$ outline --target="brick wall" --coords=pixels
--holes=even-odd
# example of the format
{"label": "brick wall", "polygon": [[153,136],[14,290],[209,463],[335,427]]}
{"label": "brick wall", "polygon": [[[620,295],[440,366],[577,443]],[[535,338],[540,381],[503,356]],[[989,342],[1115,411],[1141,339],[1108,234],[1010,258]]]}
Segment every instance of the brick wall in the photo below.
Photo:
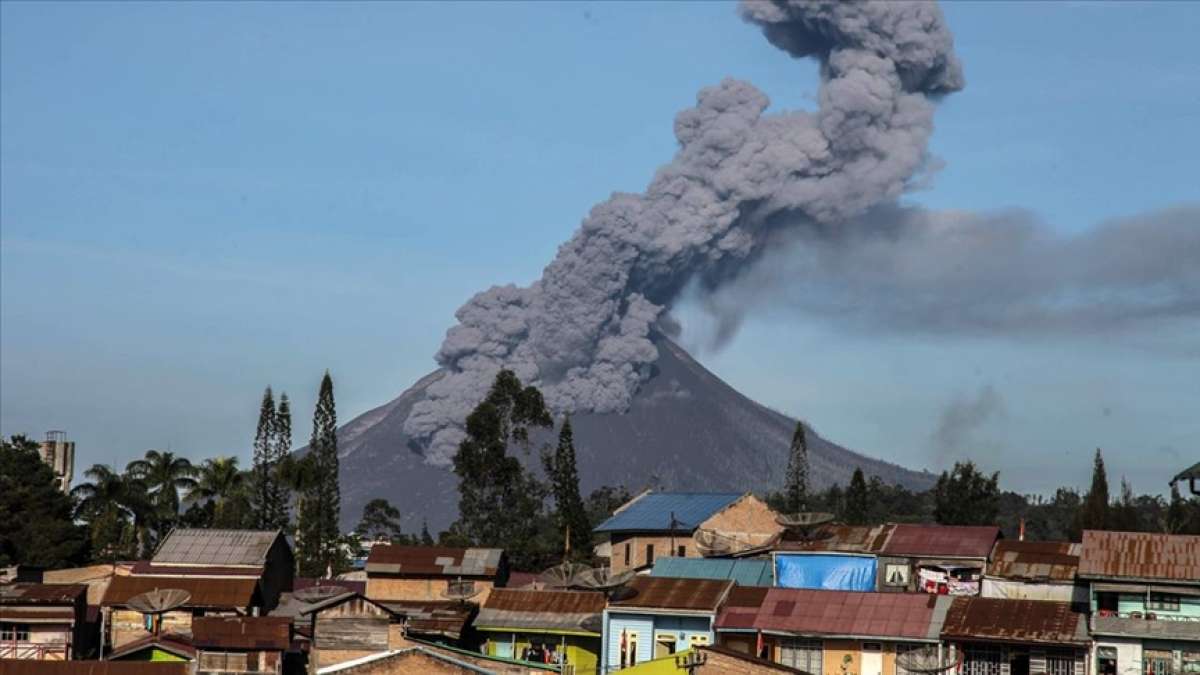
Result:
{"label": "brick wall", "polygon": [[[397,600],[418,601],[445,601],[444,593],[452,579],[442,578],[418,579],[402,579],[382,577],[374,577],[367,580],[366,598],[377,601]],[[481,593],[470,600],[481,605],[486,601],[493,586],[492,581],[474,580],[475,589],[481,589]]]}
{"label": "brick wall", "polygon": [[783,528],[775,521],[776,514],[760,499],[752,495],[746,495],[725,509],[715,514],[700,525],[701,528],[715,531],[734,538],[751,546],[758,546],[768,542],[781,532]]}

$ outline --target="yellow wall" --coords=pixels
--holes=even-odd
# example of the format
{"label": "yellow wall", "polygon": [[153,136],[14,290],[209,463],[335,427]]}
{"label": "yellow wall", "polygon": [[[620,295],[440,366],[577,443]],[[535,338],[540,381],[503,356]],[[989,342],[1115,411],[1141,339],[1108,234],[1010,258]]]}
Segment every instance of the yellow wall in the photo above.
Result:
{"label": "yellow wall", "polygon": [[519,659],[523,650],[535,641],[542,643],[548,642],[559,645],[556,649],[565,643],[567,662],[576,666],[576,672],[580,675],[595,673],[598,667],[601,642],[600,636],[594,637],[545,633],[535,633],[504,631],[483,631],[488,637],[486,653],[491,656],[499,656],[498,643],[508,644],[516,637],[511,658]]}

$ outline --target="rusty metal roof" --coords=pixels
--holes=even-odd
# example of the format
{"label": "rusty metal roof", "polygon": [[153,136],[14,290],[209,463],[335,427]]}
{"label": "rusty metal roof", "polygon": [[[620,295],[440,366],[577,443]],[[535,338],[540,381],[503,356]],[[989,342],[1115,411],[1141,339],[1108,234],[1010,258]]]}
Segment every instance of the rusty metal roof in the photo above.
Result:
{"label": "rusty metal roof", "polygon": [[476,610],[475,604],[452,601],[379,601],[379,604],[406,619],[407,632],[416,634],[442,636],[459,639],[466,625],[472,618]]}
{"label": "rusty metal roof", "polygon": [[101,606],[124,606],[131,598],[147,591],[158,589],[180,589],[189,593],[190,598],[184,607],[235,608],[241,609],[251,606],[254,600],[258,581],[253,579],[211,579],[188,577],[138,576],[113,576],[101,602]]}
{"label": "rusty metal roof", "polygon": [[996,541],[1000,536],[1000,529],[995,526],[963,526],[912,524],[896,524],[887,540],[879,550],[882,555],[890,555],[941,558],[966,558],[987,559]]}
{"label": "rusty metal roof", "polygon": [[552,631],[559,630],[596,632],[584,624],[592,620],[602,613],[606,605],[605,594],[591,591],[494,589],[486,600],[474,622],[475,626],[481,628],[515,628],[536,629]]}
{"label": "rusty metal roof", "polygon": [[987,576],[1026,581],[1048,581],[1073,582],[1078,568],[1082,544],[1069,542],[1038,542],[1001,539],[996,542],[987,571]]}
{"label": "rusty metal roof", "polygon": [[1074,612],[1070,603],[1032,600],[1020,600],[956,596],[947,614],[942,634],[942,638],[969,639],[1021,643],[1084,644],[1088,642],[1086,615]]}
{"label": "rusty metal roof", "polygon": [[379,544],[371,549],[366,565],[368,575],[384,574],[391,576],[416,576],[420,577],[439,576],[474,578],[494,578],[499,574],[504,550],[495,548],[465,548],[410,546]]}
{"label": "rusty metal roof", "polygon": [[142,576],[156,575],[161,576],[221,576],[255,578],[261,577],[263,570],[263,566],[240,566],[234,567],[213,565],[209,566],[171,565],[156,564],[151,561],[137,561],[129,572],[133,575]]}
{"label": "rusty metal roof", "polygon": [[24,607],[0,606],[0,620],[18,620],[29,623],[70,623],[77,618],[74,609],[50,606],[38,607]]}
{"label": "rusty metal roof", "polygon": [[188,675],[191,664],[186,662],[175,663],[119,661],[85,661],[9,660],[0,660],[0,671],[6,675]]}
{"label": "rusty metal roof", "polygon": [[735,583],[729,580],[691,579],[664,577],[636,576],[626,586],[631,592],[630,596],[610,601],[610,607],[615,610],[626,609],[655,609],[712,612],[718,610]]}
{"label": "rusty metal roof", "polygon": [[1200,536],[1086,530],[1083,534],[1082,552],[1078,576],[1105,579],[1166,580],[1200,584]]}
{"label": "rusty metal roof", "polygon": [[890,639],[937,640],[945,616],[950,604],[950,597],[924,594],[914,594],[770,588],[759,607],[740,607],[728,604],[718,617],[716,624],[718,629],[750,629],[792,634],[867,637]]}
{"label": "rusty metal roof", "polygon": [[779,550],[815,551],[863,553],[878,553],[896,525],[890,524],[862,526],[839,524],[827,524],[816,529],[811,537],[803,540],[797,539],[793,533],[785,531],[775,547]]}
{"label": "rusty metal roof", "polygon": [[256,650],[286,650],[291,640],[291,621],[284,617],[195,617],[192,622],[193,643],[201,649],[212,648]]}
{"label": "rusty metal roof", "polygon": [[25,582],[19,582],[11,584],[0,585],[0,605],[72,605],[87,593],[87,586],[79,584],[52,584]]}

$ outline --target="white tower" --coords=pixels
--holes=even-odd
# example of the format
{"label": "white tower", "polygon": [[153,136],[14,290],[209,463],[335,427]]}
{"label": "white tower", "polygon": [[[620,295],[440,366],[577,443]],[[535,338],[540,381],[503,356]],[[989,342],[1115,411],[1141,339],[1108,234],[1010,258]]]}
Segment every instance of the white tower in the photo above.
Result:
{"label": "white tower", "polygon": [[60,430],[47,431],[45,440],[40,443],[40,453],[43,461],[53,469],[58,479],[60,488],[64,493],[69,491],[72,478],[75,453],[75,443],[66,440],[65,432]]}

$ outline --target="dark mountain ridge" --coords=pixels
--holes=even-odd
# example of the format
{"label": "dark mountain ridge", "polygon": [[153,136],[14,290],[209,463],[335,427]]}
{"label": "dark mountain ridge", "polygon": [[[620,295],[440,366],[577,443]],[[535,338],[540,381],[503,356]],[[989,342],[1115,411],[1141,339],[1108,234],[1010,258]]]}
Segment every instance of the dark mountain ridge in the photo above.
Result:
{"label": "dark mountain ridge", "polygon": [[[652,484],[668,489],[696,491],[753,491],[759,493],[780,487],[795,420],[748,399],[710,372],[669,338],[655,337],[660,354],[654,374],[639,389],[628,412],[621,414],[572,414],[582,491],[585,495],[600,485],[624,485],[633,492]],[[413,404],[422,398],[424,390],[444,374],[440,368],[421,379],[395,399],[355,418],[338,429],[343,527],[353,527],[369,499],[385,497],[403,513],[405,531],[414,532],[426,518],[432,531],[443,529],[457,516],[457,480],[449,468],[428,465],[402,429]],[[810,480],[814,488],[848,482],[855,467],[888,483],[897,483],[913,489],[928,489],[936,477],[850,451],[809,431]],[[536,462],[538,456],[535,448],[526,459]]]}

